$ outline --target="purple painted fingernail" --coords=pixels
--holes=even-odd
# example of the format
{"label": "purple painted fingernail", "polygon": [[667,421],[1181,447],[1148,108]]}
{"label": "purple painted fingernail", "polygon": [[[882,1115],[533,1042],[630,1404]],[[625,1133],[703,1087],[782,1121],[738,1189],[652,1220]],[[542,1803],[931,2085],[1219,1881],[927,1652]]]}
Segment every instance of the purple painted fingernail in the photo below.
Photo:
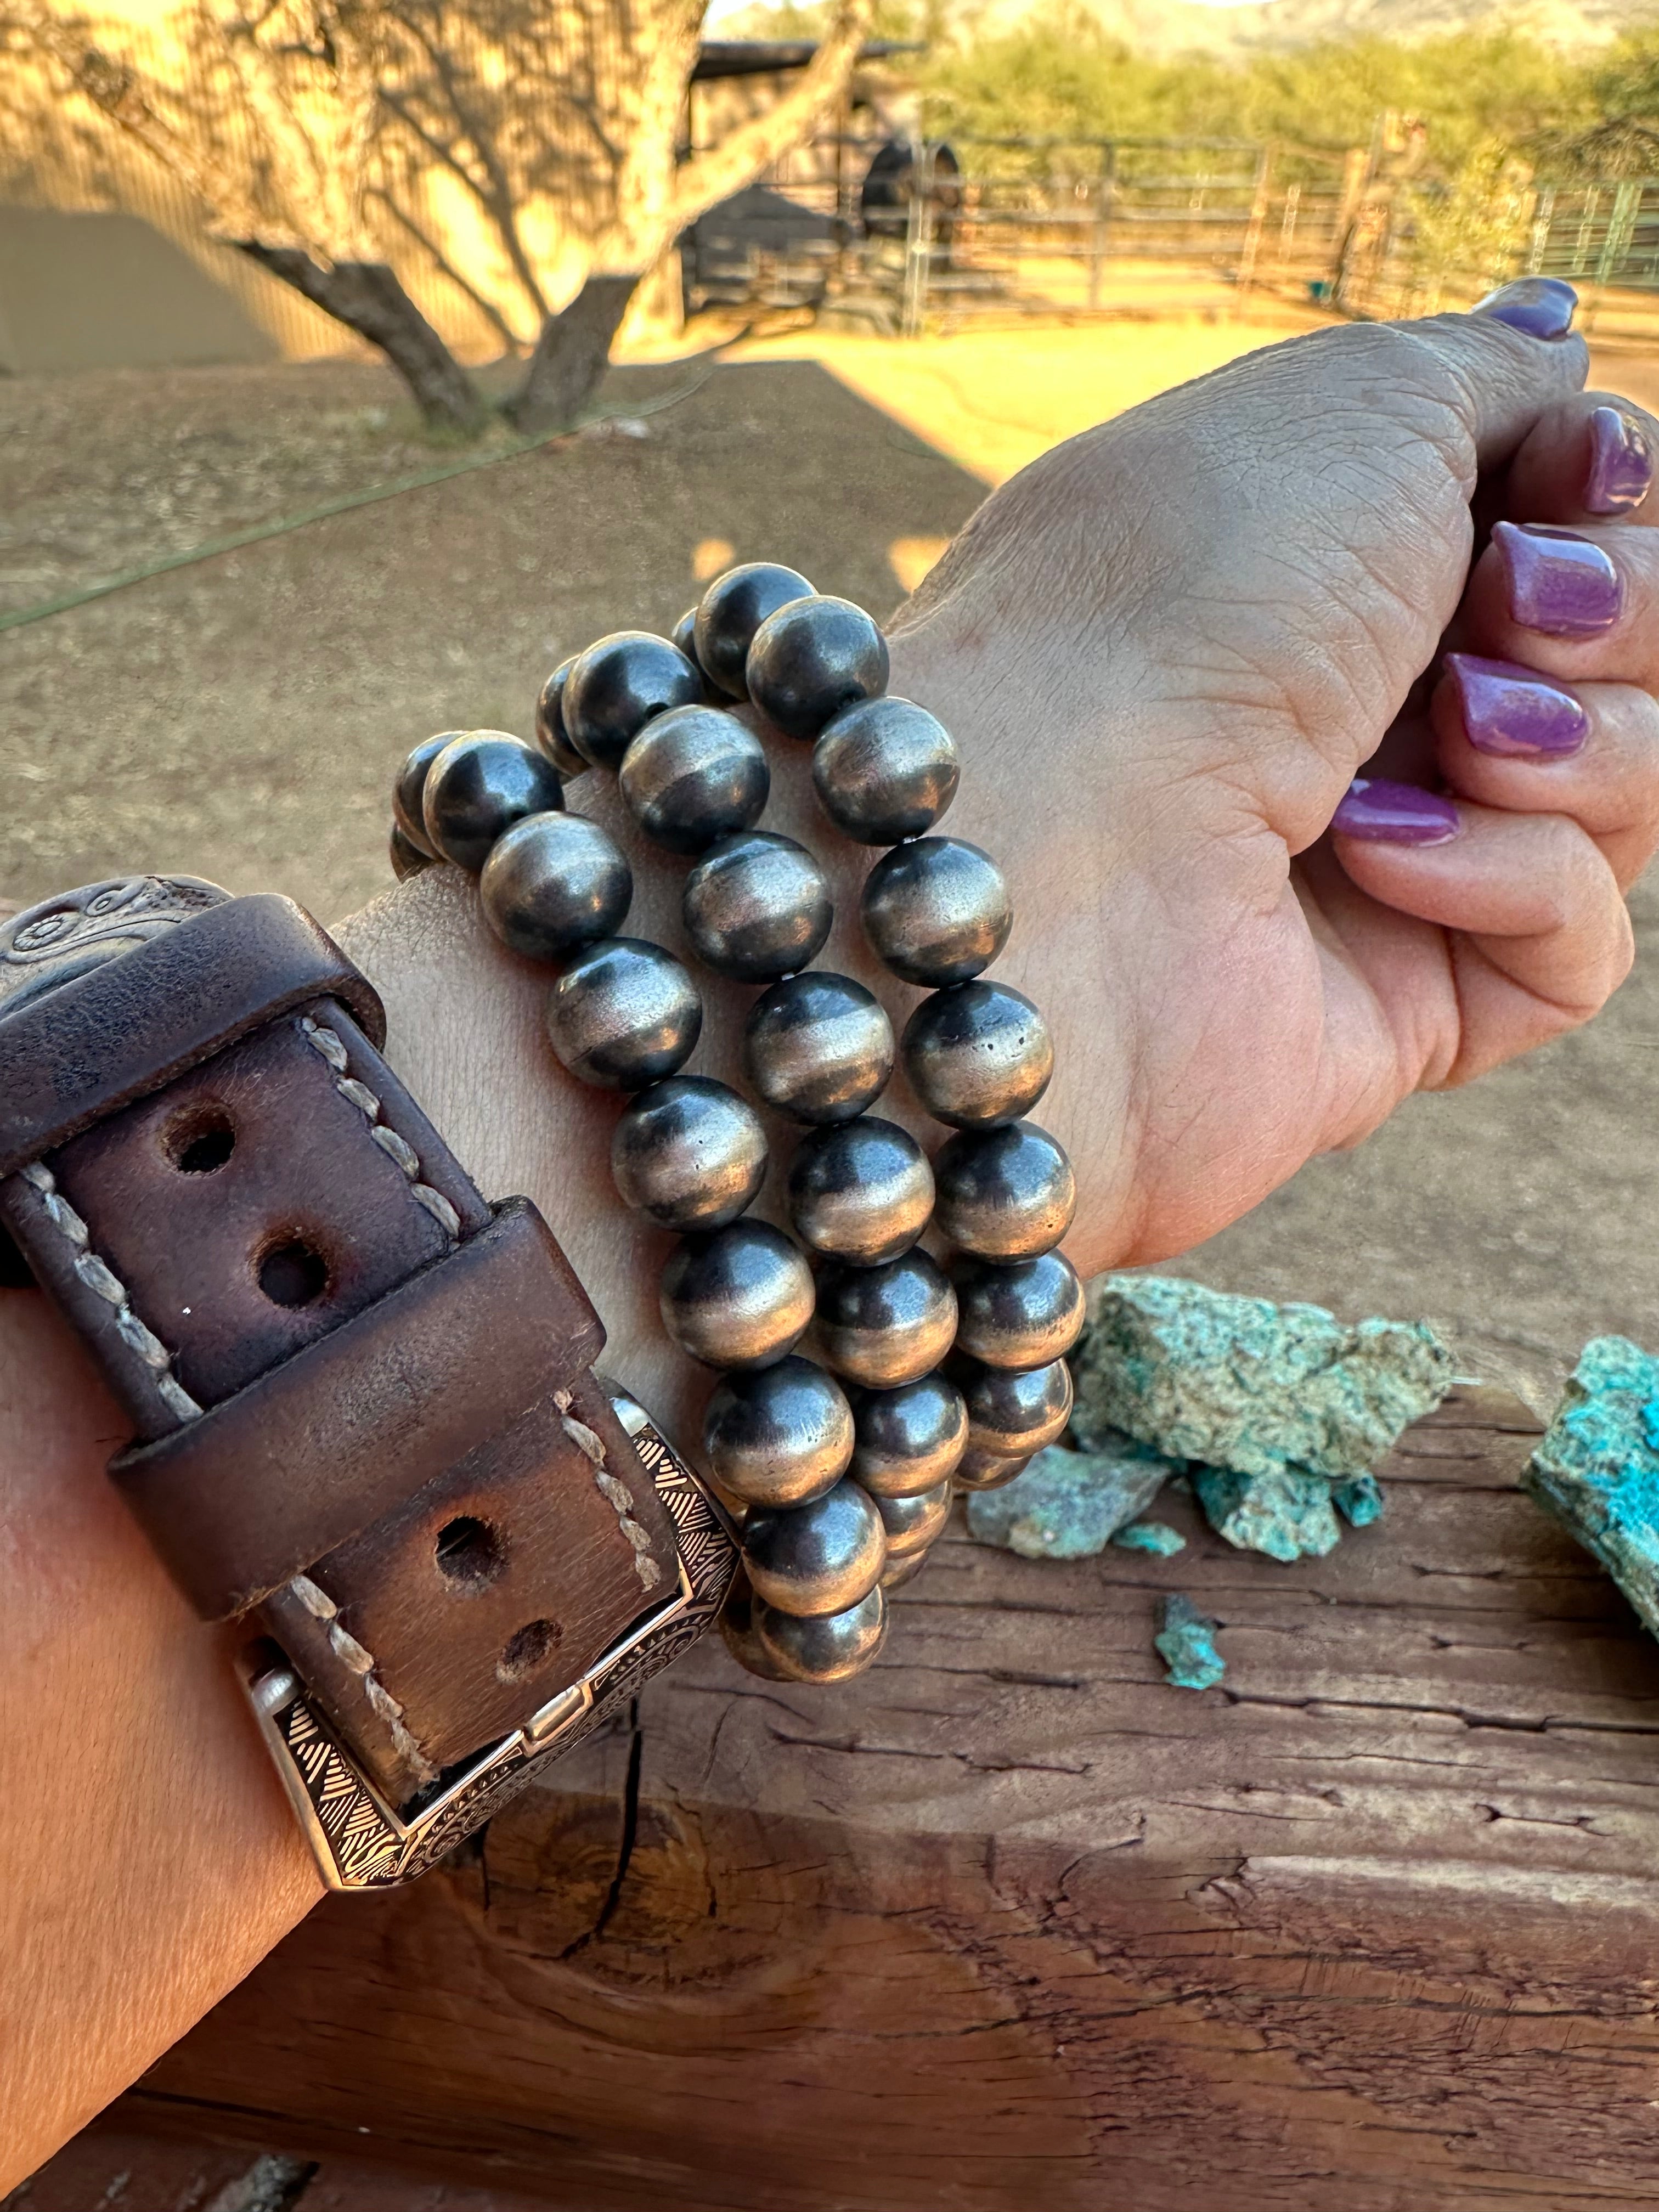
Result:
{"label": "purple painted fingernail", "polygon": [[1421,846],[1443,843],[1459,835],[1463,823],[1457,809],[1449,799],[1419,787],[1389,780],[1356,777],[1336,808],[1331,827],[1340,834],[1366,841]]}
{"label": "purple painted fingernail", "polygon": [[1503,757],[1564,757],[1580,750],[1589,734],[1589,717],[1578,699],[1570,692],[1519,665],[1450,652],[1445,657],[1445,667],[1456,686],[1465,731],[1470,744],[1483,753]]}
{"label": "purple painted fingernail", "polygon": [[1507,570],[1510,613],[1516,623],[1559,638],[1589,637],[1605,632],[1618,621],[1623,605],[1622,580],[1610,556],[1601,546],[1570,531],[1498,521],[1492,532]]}
{"label": "purple painted fingernail", "polygon": [[1650,441],[1640,426],[1617,407],[1597,405],[1589,416],[1590,458],[1584,498],[1586,511],[1599,514],[1624,513],[1642,504],[1651,487],[1655,463]]}
{"label": "purple painted fingernail", "polygon": [[1520,279],[1489,293],[1470,311],[1477,317],[1499,321],[1528,336],[1547,340],[1564,338],[1570,331],[1578,298],[1571,285],[1553,277],[1531,276]]}

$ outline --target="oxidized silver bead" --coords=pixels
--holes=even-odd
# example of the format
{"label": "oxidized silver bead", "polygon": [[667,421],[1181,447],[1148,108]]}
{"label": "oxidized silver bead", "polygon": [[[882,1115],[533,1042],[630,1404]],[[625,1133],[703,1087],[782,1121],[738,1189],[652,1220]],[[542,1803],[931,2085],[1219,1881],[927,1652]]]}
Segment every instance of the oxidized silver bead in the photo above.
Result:
{"label": "oxidized silver bead", "polygon": [[812,596],[814,589],[802,574],[781,564],[752,562],[739,565],[713,580],[694,614],[695,658],[717,690],[739,700],[748,697],[744,672],[750,647],[759,625],[785,605]]}
{"label": "oxidized silver bead", "polygon": [[954,1260],[950,1269],[958,1303],[957,1349],[994,1368],[1026,1370],[1046,1366],[1072,1349],[1085,1321],[1085,1291],[1075,1270],[1060,1252],[1051,1252],[1024,1260],[1002,1264],[965,1256]]}
{"label": "oxidized silver bead", "polygon": [[851,1120],[875,1101],[889,1080],[894,1060],[894,1036],[886,1012],[868,989],[844,975],[815,969],[780,982],[757,1000],[745,1022],[742,1049],[747,1079],[766,1103],[802,1122],[832,1123]]}
{"label": "oxidized silver bead", "polygon": [[790,1352],[812,1320],[815,1286],[805,1258],[785,1235],[765,1223],[739,1219],[709,1234],[688,1237],[670,1257],[661,1276],[659,1306],[665,1329],[679,1348],[703,1364],[722,1368],[764,1368]]}
{"label": "oxidized silver bead", "polygon": [[719,1618],[719,1627],[727,1650],[745,1670],[760,1678],[778,1680],[793,1679],[761,1644],[757,1627],[757,1616],[762,1609],[754,1598],[745,1575],[739,1570]]}
{"label": "oxidized silver bead", "polygon": [[939,1362],[951,1348],[957,1328],[957,1299],[950,1281],[927,1253],[915,1249],[896,1260],[867,1268],[830,1261],[820,1271],[817,1287],[819,1336],[828,1364],[839,1374],[868,1387],[887,1389],[917,1380]]}
{"label": "oxidized silver bead", "polygon": [[711,1398],[704,1414],[703,1445],[711,1474],[726,1490],[750,1506],[775,1508],[805,1504],[830,1491],[846,1472],[854,1447],[853,1416],[844,1392],[831,1376],[813,1363],[793,1354],[761,1370],[726,1376]]}
{"label": "oxidized silver bead", "polygon": [[928,1225],[933,1203],[933,1177],[927,1157],[907,1131],[884,1119],[862,1115],[848,1121],[817,1127],[799,1140],[789,1170],[787,1194],[792,1222],[802,1241],[814,1252],[870,1265],[896,1257],[912,1245]]}
{"label": "oxidized silver bead", "polygon": [[884,1594],[889,1594],[902,1587],[919,1575],[930,1555],[930,1547],[925,1547],[902,1559],[890,1559],[878,1586]]}
{"label": "oxidized silver bead", "polygon": [[1076,1207],[1076,1180],[1066,1152],[1048,1133],[1028,1121],[1018,1121],[989,1130],[964,1131],[950,1139],[934,1159],[936,1226],[952,1244],[984,1258],[1007,1260],[1034,1256],[1059,1244],[1070,1226]]}
{"label": "oxidized silver bead", "polygon": [[878,1498],[876,1503],[884,1524],[889,1561],[910,1557],[927,1551],[943,1530],[949,1519],[952,1498],[951,1483],[947,1478],[927,1492],[902,1498]]}
{"label": "oxidized silver bead", "polygon": [[695,630],[697,609],[695,605],[686,611],[677,622],[670,634],[671,641],[677,648],[703,673],[696,648]]}
{"label": "oxidized silver bead", "polygon": [[562,717],[562,700],[566,684],[579,656],[573,654],[559,664],[546,679],[538,696],[535,713],[534,736],[537,747],[564,779],[570,780],[586,772],[589,764],[570,741]]}
{"label": "oxidized silver bead", "polygon": [[480,899],[484,915],[500,939],[514,951],[532,958],[555,959],[583,945],[612,936],[626,917],[633,891],[633,874],[624,856],[602,827],[582,816],[554,811],[526,817],[495,842],[480,877]]}
{"label": "oxidized silver bead", "polygon": [[710,1231],[732,1222],[746,1210],[764,1183],[769,1149],[760,1119],[748,1103],[724,1084],[701,1076],[675,1076],[641,1091],[615,1126],[611,1152],[613,1181],[625,1203],[663,1227],[682,1231]]}
{"label": "oxidized silver bead", "polygon": [[858,1391],[853,1399],[855,1443],[849,1472],[877,1498],[902,1498],[929,1491],[954,1474],[968,1443],[968,1414],[961,1393],[940,1373],[932,1372],[912,1382],[890,1389]]}
{"label": "oxidized silver bead", "polygon": [[834,1614],[812,1617],[794,1616],[759,1601],[753,1607],[753,1634],[772,1664],[776,1678],[823,1686],[845,1680],[868,1667],[881,1650],[885,1639],[888,1616],[879,1585],[853,1606]]}
{"label": "oxidized silver bead", "polygon": [[1005,1457],[1029,1456],[1054,1442],[1064,1432],[1073,1408],[1073,1388],[1070,1368],[1063,1358],[1036,1369],[1012,1371],[965,1358],[952,1366],[952,1373],[963,1395],[969,1421],[969,1449]]}
{"label": "oxidized silver bead", "polygon": [[825,880],[813,857],[793,840],[771,833],[750,830],[724,837],[689,874],[684,886],[682,907],[684,927],[698,954],[717,972],[744,982],[769,981],[805,968],[829,937],[834,912]]}
{"label": "oxidized silver bead", "polygon": [[960,1492],[982,1492],[998,1489],[1013,1481],[1030,1464],[1029,1456],[1007,1457],[971,1449],[964,1455],[953,1480],[955,1488]]}
{"label": "oxidized silver bead", "polygon": [[465,732],[448,731],[432,736],[411,749],[400,765],[393,781],[392,808],[394,828],[417,850],[430,859],[441,857],[425,827],[423,811],[423,791],[428,773],[437,755]]}
{"label": "oxidized silver bead", "polygon": [[743,1559],[754,1594],[765,1604],[794,1615],[813,1617],[832,1614],[854,1606],[877,1587],[885,1560],[884,1528],[874,1501],[855,1483],[844,1477],[823,1496],[804,1506],[751,1510],[743,1533]]}
{"label": "oxidized silver bead", "polygon": [[1004,878],[989,855],[975,846],[957,839],[929,837],[898,846],[878,860],[867,876],[860,908],[867,940],[884,963],[904,981],[918,985],[938,986],[964,982],[980,973],[1003,950],[1012,925],[1012,910]]}
{"label": "oxidized silver bead", "polygon": [[884,696],[863,702],[838,714],[827,724],[814,745],[811,775],[820,802],[836,825],[854,842],[868,845],[894,845],[927,833],[947,810],[958,787],[959,762],[953,739],[932,714],[907,699]]}
{"label": "oxidized silver bead", "polygon": [[417,846],[394,823],[389,839],[389,855],[395,877],[400,882],[406,880],[434,865],[434,858],[422,848]]}
{"label": "oxidized silver bead", "polygon": [[483,867],[495,841],[517,821],[529,815],[562,810],[564,803],[560,776],[541,756],[511,733],[480,729],[454,738],[429,763],[421,793],[426,841],[436,854],[476,873]]}
{"label": "oxidized silver bead", "polygon": [[631,743],[619,769],[619,787],[632,815],[646,835],[669,851],[689,854],[702,854],[718,840],[748,827],[760,817],[770,790],[769,771],[761,743],[735,716],[720,708],[700,706],[676,708],[653,719]]}
{"label": "oxidized silver bead", "polygon": [[561,703],[565,734],[579,753],[593,766],[617,769],[630,743],[652,719],[673,708],[699,703],[704,695],[701,672],[668,640],[644,631],[623,631],[601,638],[579,655],[567,678]]}
{"label": "oxidized silver bead", "polygon": [[939,990],[916,1007],[905,1029],[902,1047],[907,1073],[920,1100],[936,1118],[960,1127],[989,1127],[1016,1120],[1029,1111],[1046,1089],[1053,1072],[1054,1051],[1047,1025],[1038,1009],[1024,994],[1006,985],[978,980]]}
{"label": "oxidized silver bead", "polygon": [[555,1053],[570,1073],[600,1087],[636,1091],[675,1073],[694,1049],[702,1024],[702,1001],[686,969],[660,946],[646,940],[617,937],[600,941],[580,953],[552,986],[546,1022]]}
{"label": "oxidized silver bead", "polygon": [[744,668],[749,696],[782,732],[804,740],[816,738],[829,721],[846,708],[884,692],[889,670],[889,650],[878,626],[866,612],[849,601],[830,596],[816,596],[791,602],[767,618],[753,635]]}

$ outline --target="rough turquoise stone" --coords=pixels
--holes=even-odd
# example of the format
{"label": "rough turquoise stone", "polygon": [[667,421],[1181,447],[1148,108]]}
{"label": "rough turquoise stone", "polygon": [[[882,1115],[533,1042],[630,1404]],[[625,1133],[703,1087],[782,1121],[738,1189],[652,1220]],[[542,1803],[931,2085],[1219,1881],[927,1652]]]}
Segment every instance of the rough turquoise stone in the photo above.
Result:
{"label": "rough turquoise stone", "polygon": [[1109,1540],[1115,1547],[1164,1557],[1171,1556],[1185,1548],[1186,1539],[1168,1524],[1154,1521],[1141,1521],[1118,1530]]}
{"label": "rough turquoise stone", "polygon": [[1006,1547],[1027,1558],[1074,1559],[1098,1554],[1117,1530],[1137,1519],[1149,1506],[1178,1464],[1130,1438],[1108,1434],[1096,1449],[1083,1454],[1053,1445],[1036,1455],[1024,1472],[1000,1490],[968,1494],[967,1516],[970,1535],[981,1542]]}
{"label": "rough turquoise stone", "polygon": [[1373,1475],[1366,1473],[1335,1487],[1332,1492],[1333,1501],[1340,1513],[1355,1528],[1367,1528],[1382,1516],[1386,1502],[1382,1488]]}
{"label": "rough turquoise stone", "polygon": [[1522,1474],[1523,1486],[1605,1566],[1650,1632],[1659,1636],[1659,1361],[1628,1340],[1612,1336],[1595,1339],[1585,1346],[1553,1421]]}
{"label": "rough turquoise stone", "polygon": [[1218,1623],[1200,1613],[1186,1596],[1172,1593],[1161,1601],[1159,1629],[1154,1638],[1155,1647],[1166,1663],[1166,1680],[1172,1686],[1202,1691],[1222,1680],[1226,1667],[1212,1640]]}
{"label": "rough turquoise stone", "polygon": [[1295,1468],[1259,1474],[1243,1474],[1229,1469],[1206,1468],[1195,1471],[1194,1480],[1200,1502],[1212,1528],[1236,1547],[1259,1552],[1286,1563],[1305,1556],[1324,1557],[1340,1540],[1340,1530],[1332,1507],[1331,1486],[1325,1479]]}
{"label": "rough turquoise stone", "polygon": [[1072,1431],[1086,1449],[1110,1427],[1124,1431],[1170,1456],[1258,1476],[1297,1468],[1339,1482],[1366,1472],[1390,1449],[1403,1429],[1441,1401],[1454,1378],[1453,1355],[1428,1325],[1372,1319],[1346,1325],[1322,1309],[1221,1293],[1178,1279],[1119,1274],[1107,1277],[1097,1293],[1092,1324],[1073,1361],[1078,1393]]}

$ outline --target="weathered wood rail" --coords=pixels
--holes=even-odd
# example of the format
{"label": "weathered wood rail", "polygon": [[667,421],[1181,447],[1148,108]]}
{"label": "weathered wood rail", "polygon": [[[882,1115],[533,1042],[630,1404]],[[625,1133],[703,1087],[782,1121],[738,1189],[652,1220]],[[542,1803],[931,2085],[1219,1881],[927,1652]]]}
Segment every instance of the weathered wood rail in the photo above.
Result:
{"label": "weathered wood rail", "polygon": [[[321,2158],[380,2156],[413,2172],[599,2212],[673,2204],[685,2212],[1006,2212],[1036,2203],[1047,2212],[1458,2212],[1659,2205],[1659,1656],[1601,1574],[1514,1486],[1537,1424],[1499,1394],[1464,1390],[1409,1436],[1388,1468],[1389,1516],[1325,1559],[1288,1567],[1231,1552],[1170,1500],[1190,1547],[1167,1562],[1117,1551],[1079,1565],[1032,1564],[953,1538],[903,1600],[884,1663],[863,1681],[828,1695],[749,1680],[712,1650],[653,1687],[625,1728],[500,1820],[452,1866],[404,1894],[329,1901],[116,2108],[108,2124]],[[1157,1594],[1184,1589],[1222,1620],[1226,1683],[1201,1695],[1166,1688],[1151,1643]]]}

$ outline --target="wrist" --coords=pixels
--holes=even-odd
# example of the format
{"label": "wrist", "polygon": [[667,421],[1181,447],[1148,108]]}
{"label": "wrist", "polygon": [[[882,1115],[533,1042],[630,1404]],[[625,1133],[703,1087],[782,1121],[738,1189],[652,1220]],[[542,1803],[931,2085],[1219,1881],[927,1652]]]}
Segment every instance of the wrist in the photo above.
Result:
{"label": "wrist", "polygon": [[[3,1535],[8,1554],[7,1603],[0,1612],[0,1784],[10,1811],[0,1843],[0,1897],[10,1900],[5,1940],[7,1984],[18,2001],[0,2069],[0,2192],[21,2179],[165,2050],[247,1972],[319,1897],[322,1884],[226,1662],[225,1639],[192,1616],[104,1473],[127,1426],[69,1328],[37,1292],[0,1291],[0,1430],[5,1434]],[[65,1940],[72,1929],[97,1930],[95,1941]]]}
{"label": "wrist", "polygon": [[545,1029],[548,971],[504,950],[482,919],[475,878],[449,866],[429,870],[392,890],[332,932],[382,998],[387,1019],[386,1055],[487,1200],[527,1195],[547,1218],[607,1329],[602,1366],[666,1423],[687,1411],[685,1363],[661,1335],[654,1289],[665,1240],[628,1213],[612,1188],[609,1148],[615,1105],[568,1079],[551,1055]]}

